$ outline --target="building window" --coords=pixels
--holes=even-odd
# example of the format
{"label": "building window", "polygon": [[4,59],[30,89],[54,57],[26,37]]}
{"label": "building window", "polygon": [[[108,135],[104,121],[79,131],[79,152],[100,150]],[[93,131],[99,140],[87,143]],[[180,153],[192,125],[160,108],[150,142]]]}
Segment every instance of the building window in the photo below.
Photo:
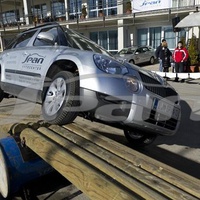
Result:
{"label": "building window", "polygon": [[[178,39],[179,41],[184,39],[185,40],[186,38],[186,31],[184,29],[180,29],[182,30],[178,33]],[[185,41],[185,42],[186,42],[187,41]]]}
{"label": "building window", "polygon": [[149,45],[153,47],[154,48],[158,47],[160,45],[161,39],[161,27],[153,27],[149,29],[150,34],[149,37],[150,37],[149,40]]}
{"label": "building window", "polygon": [[137,32],[137,38],[138,44],[139,46],[146,45],[147,45],[148,33],[148,29],[146,28],[142,29],[138,29]]}
{"label": "building window", "polygon": [[32,14],[33,12],[33,17],[35,18],[34,20],[36,23],[43,22],[43,20],[46,20],[47,16],[47,8],[46,4],[38,4],[40,5],[35,5],[31,8]]}
{"label": "building window", "polygon": [[114,54],[115,53],[118,51],[118,34],[117,30],[111,30],[109,31],[92,32],[90,34],[90,39],[94,41],[96,43],[101,46],[105,49],[109,51],[109,52]]}
{"label": "building window", "polygon": [[54,0],[51,5],[52,12],[52,16],[55,20],[59,18],[65,18],[65,5],[64,0]]}
{"label": "building window", "polygon": [[19,10],[9,10],[11,11],[7,11],[3,13],[2,12],[3,25],[7,25],[11,26],[13,25],[17,25],[17,23],[20,19],[19,18]]}
{"label": "building window", "polygon": [[90,39],[96,43],[98,44],[98,32],[91,32],[90,35]]}
{"label": "building window", "polygon": [[96,17],[100,16],[100,14],[104,15],[105,16],[112,15],[116,15],[117,13],[117,1],[115,0],[90,0],[88,1],[89,13],[89,17]]}
{"label": "building window", "polygon": [[79,18],[80,15],[81,17],[82,5],[82,0],[78,0],[74,1],[75,0],[70,0],[69,3],[69,18],[72,19]]}
{"label": "building window", "polygon": [[172,0],[172,7],[183,7],[194,6],[199,4],[199,0],[189,0],[185,1],[181,0],[182,1],[178,0]]}
{"label": "building window", "polygon": [[171,27],[167,27],[169,28],[165,28],[164,31],[164,38],[166,39],[168,46],[169,49],[174,49],[176,45],[176,39],[174,31],[173,33],[173,28]]}
{"label": "building window", "polygon": [[117,31],[113,30],[114,31],[109,31],[109,48],[110,52],[112,50],[117,50],[118,48],[118,35]]}

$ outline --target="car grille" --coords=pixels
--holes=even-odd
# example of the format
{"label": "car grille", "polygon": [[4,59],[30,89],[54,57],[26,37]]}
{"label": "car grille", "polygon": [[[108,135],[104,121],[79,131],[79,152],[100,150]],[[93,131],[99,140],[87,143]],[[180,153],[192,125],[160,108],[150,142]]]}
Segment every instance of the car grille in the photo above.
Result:
{"label": "car grille", "polygon": [[159,120],[157,120],[157,115],[155,110],[151,110],[147,108],[144,108],[143,110],[142,119],[146,122],[162,127],[170,130],[175,130],[177,125],[178,120],[171,118],[170,119],[164,115],[163,114],[159,114]]}
{"label": "car grille", "polygon": [[158,81],[142,73],[140,73],[141,78],[145,88],[153,93],[154,93],[164,98],[166,97],[173,96],[177,96],[177,92],[171,88],[166,88],[161,85]]}

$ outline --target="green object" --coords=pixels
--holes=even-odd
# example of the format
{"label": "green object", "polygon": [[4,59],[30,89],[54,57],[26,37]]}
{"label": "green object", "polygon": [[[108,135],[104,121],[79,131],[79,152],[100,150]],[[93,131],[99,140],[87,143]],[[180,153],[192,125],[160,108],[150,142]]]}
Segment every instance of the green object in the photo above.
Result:
{"label": "green object", "polygon": [[197,46],[197,40],[195,35],[193,34],[192,38],[189,40],[188,49],[189,56],[190,60],[190,65],[192,66],[197,64],[198,53]]}

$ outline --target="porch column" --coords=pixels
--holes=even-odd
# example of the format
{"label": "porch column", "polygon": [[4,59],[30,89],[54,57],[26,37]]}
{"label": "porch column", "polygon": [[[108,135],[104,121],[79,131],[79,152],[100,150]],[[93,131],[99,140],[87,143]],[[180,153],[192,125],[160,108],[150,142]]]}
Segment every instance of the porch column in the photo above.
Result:
{"label": "porch column", "polygon": [[118,50],[119,50],[125,47],[125,40],[124,42],[125,33],[124,26],[123,25],[124,21],[125,20],[122,19],[118,20]]}
{"label": "porch column", "polygon": [[64,0],[65,8],[66,21],[69,20],[69,0]]}
{"label": "porch column", "polygon": [[26,25],[28,25],[32,23],[33,21],[32,17],[33,17],[31,14],[31,4],[30,0],[23,0],[23,4],[24,8],[25,19]]}

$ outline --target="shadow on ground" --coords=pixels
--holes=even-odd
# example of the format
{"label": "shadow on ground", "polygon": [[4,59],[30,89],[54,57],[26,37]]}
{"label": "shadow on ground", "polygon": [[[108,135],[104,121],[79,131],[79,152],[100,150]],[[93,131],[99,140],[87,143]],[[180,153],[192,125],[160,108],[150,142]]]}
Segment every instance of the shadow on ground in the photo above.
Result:
{"label": "shadow on ground", "polygon": [[[154,143],[144,148],[136,149],[138,151],[157,160],[177,169],[190,175],[200,179],[200,163],[196,162],[185,157],[184,158],[184,154],[191,153],[196,149],[200,149],[200,131],[199,133],[200,125],[200,115],[193,113],[189,105],[185,101],[181,101],[181,105],[182,111],[180,127],[177,133],[173,136],[158,136]],[[134,147],[130,146],[126,139],[123,135],[116,134],[112,134],[108,132],[104,131],[98,131],[98,133],[105,136],[129,147],[135,149]],[[162,149],[162,145],[174,145],[181,146],[181,152],[178,154],[174,152],[171,152],[163,148]]]}

